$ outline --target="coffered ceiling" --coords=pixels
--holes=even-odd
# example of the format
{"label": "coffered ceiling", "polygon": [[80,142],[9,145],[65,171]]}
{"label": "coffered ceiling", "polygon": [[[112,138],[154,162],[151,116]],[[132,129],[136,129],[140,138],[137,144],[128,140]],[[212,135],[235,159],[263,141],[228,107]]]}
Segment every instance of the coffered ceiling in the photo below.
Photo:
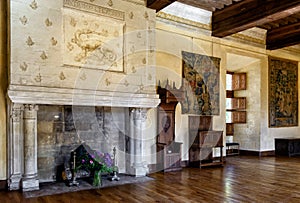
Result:
{"label": "coffered ceiling", "polygon": [[[196,7],[210,11],[212,11],[212,36],[217,37],[225,37],[244,30],[255,27],[263,28],[267,30],[266,43],[266,49],[273,50],[293,45],[300,44],[300,0],[177,0],[179,2]],[[154,9],[158,11],[176,1],[176,0],[147,0],[147,7]]]}

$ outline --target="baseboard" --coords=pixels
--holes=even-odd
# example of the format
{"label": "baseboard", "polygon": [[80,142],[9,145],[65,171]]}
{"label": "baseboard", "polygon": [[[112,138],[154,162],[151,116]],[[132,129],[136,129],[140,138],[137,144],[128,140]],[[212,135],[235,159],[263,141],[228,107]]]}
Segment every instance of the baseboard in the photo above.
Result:
{"label": "baseboard", "polygon": [[275,150],[272,150],[268,151],[264,151],[260,152],[260,156],[264,157],[267,156],[275,156]]}
{"label": "baseboard", "polygon": [[7,188],[7,180],[0,180],[0,190],[6,190]]}
{"label": "baseboard", "polygon": [[275,156],[275,150],[267,151],[258,151],[244,150],[240,149],[240,155],[249,156],[258,156],[262,157],[269,156]]}

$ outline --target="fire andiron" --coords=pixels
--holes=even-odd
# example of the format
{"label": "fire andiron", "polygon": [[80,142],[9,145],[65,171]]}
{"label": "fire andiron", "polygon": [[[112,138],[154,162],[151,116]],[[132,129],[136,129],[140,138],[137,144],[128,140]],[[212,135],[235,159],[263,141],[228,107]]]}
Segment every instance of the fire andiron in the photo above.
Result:
{"label": "fire andiron", "polygon": [[114,180],[119,181],[120,179],[117,175],[118,171],[118,167],[116,165],[116,158],[115,160],[116,154],[116,149],[114,146],[113,151],[113,161],[114,159],[113,166],[113,176],[108,179],[112,181]]}

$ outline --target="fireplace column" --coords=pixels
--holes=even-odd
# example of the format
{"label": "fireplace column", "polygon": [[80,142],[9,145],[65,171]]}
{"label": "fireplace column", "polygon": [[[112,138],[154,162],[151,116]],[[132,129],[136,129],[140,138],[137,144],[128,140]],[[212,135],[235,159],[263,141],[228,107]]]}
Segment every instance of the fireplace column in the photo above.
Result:
{"label": "fireplace column", "polygon": [[145,176],[148,170],[146,163],[143,162],[143,135],[144,133],[147,115],[147,111],[146,109],[138,108],[134,108],[130,109],[130,146],[130,160],[132,169],[131,171],[133,175],[138,176]]}
{"label": "fireplace column", "polygon": [[23,153],[23,128],[22,121],[23,115],[22,117],[23,111],[23,104],[19,104],[13,103],[11,106],[10,121],[8,143],[8,169],[9,177],[8,186],[9,190],[19,190],[22,176]]}
{"label": "fireplace column", "polygon": [[37,114],[38,106],[36,105],[27,104],[25,105],[24,106],[24,139],[24,174],[22,180],[22,187],[23,191],[39,190],[39,182],[37,172]]}

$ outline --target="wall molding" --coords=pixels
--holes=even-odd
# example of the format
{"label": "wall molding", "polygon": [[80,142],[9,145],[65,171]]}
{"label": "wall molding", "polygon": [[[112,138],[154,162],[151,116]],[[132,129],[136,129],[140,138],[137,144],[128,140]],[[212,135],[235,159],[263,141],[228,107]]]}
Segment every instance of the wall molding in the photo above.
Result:
{"label": "wall molding", "polygon": [[[235,39],[252,42],[252,43],[265,45],[265,33],[263,33],[262,29],[250,29],[252,30],[247,30],[242,32],[231,35],[230,38],[226,38],[229,39]],[[156,14],[156,17],[181,24],[183,24],[187,25],[201,29],[208,31],[212,31],[211,24],[206,24],[198,22],[184,18],[180,17],[170,14],[161,11]]]}

